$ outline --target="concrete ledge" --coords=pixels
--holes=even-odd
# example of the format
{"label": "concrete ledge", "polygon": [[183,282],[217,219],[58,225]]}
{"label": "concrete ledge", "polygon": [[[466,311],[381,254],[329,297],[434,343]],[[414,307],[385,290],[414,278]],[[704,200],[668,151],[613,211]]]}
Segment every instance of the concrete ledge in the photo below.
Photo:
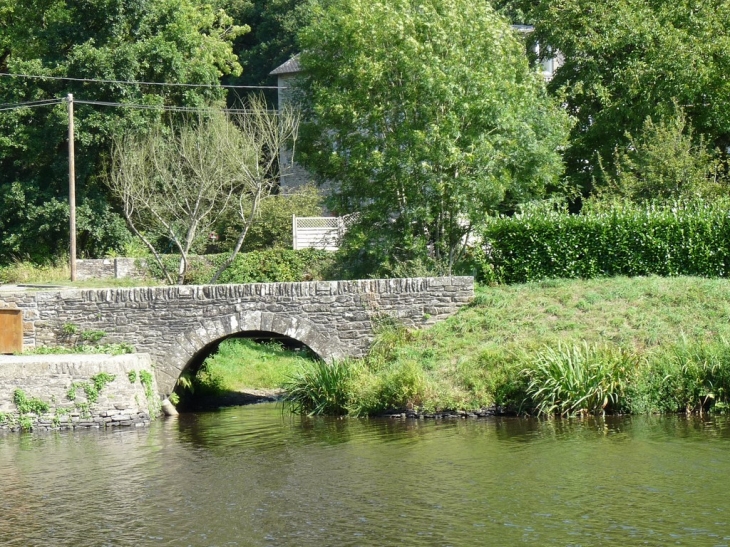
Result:
{"label": "concrete ledge", "polygon": [[[97,428],[119,426],[145,426],[160,413],[160,405],[154,371],[149,354],[104,355],[65,354],[61,355],[34,355],[0,356],[0,430],[45,429]],[[47,411],[21,413],[14,399],[18,390],[28,399],[36,400],[48,405]],[[104,385],[97,391],[93,381],[101,378]]]}

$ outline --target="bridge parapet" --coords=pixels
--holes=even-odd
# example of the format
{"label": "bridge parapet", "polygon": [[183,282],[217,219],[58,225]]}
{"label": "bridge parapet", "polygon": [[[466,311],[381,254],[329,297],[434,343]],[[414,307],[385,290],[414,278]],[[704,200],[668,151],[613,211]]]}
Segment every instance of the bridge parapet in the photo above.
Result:
{"label": "bridge parapet", "polygon": [[74,324],[79,331],[92,330],[106,332],[105,343],[131,343],[140,351],[150,353],[156,365],[157,382],[163,395],[169,394],[181,372],[200,350],[226,337],[248,331],[268,332],[290,337],[304,343],[324,359],[362,356],[372,342],[374,324],[380,317],[393,317],[408,327],[417,328],[432,324],[451,315],[473,298],[474,282],[472,277],[442,277],[434,278],[387,279],[293,283],[259,283],[255,284],[26,291],[0,292],[0,308],[19,308],[23,310],[24,347],[68,345],[69,341],[63,325]]}

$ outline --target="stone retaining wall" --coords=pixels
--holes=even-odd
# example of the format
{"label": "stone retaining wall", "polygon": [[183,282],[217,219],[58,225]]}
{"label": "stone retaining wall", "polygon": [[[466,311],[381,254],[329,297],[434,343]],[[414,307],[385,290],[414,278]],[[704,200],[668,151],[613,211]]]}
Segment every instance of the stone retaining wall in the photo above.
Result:
{"label": "stone retaining wall", "polygon": [[[130,354],[117,356],[68,354],[64,355],[36,355],[0,356],[0,431],[27,429],[29,425],[35,430],[137,426],[145,426],[160,413],[160,404],[154,372],[149,354]],[[15,398],[18,389],[22,398],[39,400],[49,405],[48,410],[38,415],[34,413],[20,414]],[[100,374],[106,374],[107,383],[94,396],[94,378],[101,379]]]}
{"label": "stone retaining wall", "polygon": [[77,280],[120,278],[128,278],[141,280],[145,278],[147,273],[147,267],[144,259],[124,258],[109,258],[107,259],[80,259],[76,261],[77,275]]}

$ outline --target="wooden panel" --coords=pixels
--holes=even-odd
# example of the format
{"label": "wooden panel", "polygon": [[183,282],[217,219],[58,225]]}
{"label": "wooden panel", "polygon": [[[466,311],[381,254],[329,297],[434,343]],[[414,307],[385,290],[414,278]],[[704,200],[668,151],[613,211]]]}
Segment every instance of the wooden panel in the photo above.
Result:
{"label": "wooden panel", "polygon": [[14,309],[0,309],[0,354],[4,354],[21,352],[23,348],[23,335],[22,310]]}

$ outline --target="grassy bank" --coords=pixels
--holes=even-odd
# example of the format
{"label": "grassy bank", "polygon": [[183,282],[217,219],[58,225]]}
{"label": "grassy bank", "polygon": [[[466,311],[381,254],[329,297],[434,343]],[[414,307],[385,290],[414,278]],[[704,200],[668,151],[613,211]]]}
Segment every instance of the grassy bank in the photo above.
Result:
{"label": "grassy bank", "polygon": [[[300,397],[293,407],[306,413],[318,409],[334,413],[373,414],[392,408],[469,409],[498,405],[522,412],[570,414],[605,410],[627,412],[671,412],[685,410],[724,410],[730,391],[730,341],[730,281],[720,279],[647,277],[592,280],[557,280],[519,285],[478,288],[474,303],[447,321],[426,330],[413,332],[384,324],[368,359],[341,364],[341,370],[297,365],[299,382],[288,382],[289,389]],[[272,359],[270,366],[283,372],[273,373],[266,386],[262,377],[245,372],[237,373],[237,385],[271,388],[293,373],[291,368]],[[220,375],[222,386],[228,382],[224,373]],[[334,401],[329,408],[321,399]]]}

